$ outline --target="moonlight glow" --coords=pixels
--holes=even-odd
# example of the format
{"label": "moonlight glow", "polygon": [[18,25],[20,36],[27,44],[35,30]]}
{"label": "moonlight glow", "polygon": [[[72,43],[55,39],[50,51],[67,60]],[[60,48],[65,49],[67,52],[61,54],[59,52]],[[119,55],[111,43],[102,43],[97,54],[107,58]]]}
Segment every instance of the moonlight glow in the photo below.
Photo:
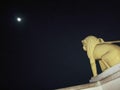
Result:
{"label": "moonlight glow", "polygon": [[21,22],[22,19],[19,17],[17,17],[17,21],[20,22]]}

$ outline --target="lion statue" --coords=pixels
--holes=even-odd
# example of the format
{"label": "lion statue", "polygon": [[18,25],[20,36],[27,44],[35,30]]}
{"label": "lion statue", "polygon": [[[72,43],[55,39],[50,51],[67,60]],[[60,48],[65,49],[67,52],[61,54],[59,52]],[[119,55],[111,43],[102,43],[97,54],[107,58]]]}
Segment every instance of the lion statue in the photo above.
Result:
{"label": "lion statue", "polygon": [[102,38],[98,38],[94,36],[90,35],[92,36],[87,36],[86,38],[82,40],[83,48],[83,50],[87,52],[87,55],[90,60],[91,70],[92,68],[93,77],[97,76],[96,60],[99,60],[99,62],[102,72],[111,67],[115,65],[120,63],[120,46],[119,46],[115,44],[112,43],[116,43],[120,42],[120,41],[113,41],[105,42]]}

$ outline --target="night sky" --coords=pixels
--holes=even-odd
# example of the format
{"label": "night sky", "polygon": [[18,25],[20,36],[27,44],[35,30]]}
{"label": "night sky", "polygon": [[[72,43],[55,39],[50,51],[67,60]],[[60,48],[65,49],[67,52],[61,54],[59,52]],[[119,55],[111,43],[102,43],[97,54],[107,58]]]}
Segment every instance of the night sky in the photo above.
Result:
{"label": "night sky", "polygon": [[[41,1],[37,2],[28,0],[21,1],[21,0],[12,1],[12,0],[8,2],[4,2],[0,1],[0,21],[1,25],[0,29],[2,38],[2,43],[1,52],[2,50],[1,58],[2,64],[1,77],[0,82],[1,80],[1,90],[52,90],[58,88],[66,87],[88,83],[92,75],[89,63],[89,59],[87,57],[86,52],[83,51],[81,42],[80,41],[89,35],[94,35],[102,38],[106,41],[113,40],[120,40],[120,6],[118,2],[90,2],[86,1],[82,2],[73,0],[73,1],[58,0],[54,1]],[[23,21],[17,22],[16,17],[21,17]]]}

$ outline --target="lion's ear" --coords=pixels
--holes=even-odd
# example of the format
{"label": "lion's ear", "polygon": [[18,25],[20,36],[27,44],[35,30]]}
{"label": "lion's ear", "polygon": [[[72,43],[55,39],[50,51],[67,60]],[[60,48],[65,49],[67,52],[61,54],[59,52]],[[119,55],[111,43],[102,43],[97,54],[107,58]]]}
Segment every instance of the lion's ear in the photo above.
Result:
{"label": "lion's ear", "polygon": [[98,39],[100,43],[104,43],[104,40],[102,38],[98,38]]}

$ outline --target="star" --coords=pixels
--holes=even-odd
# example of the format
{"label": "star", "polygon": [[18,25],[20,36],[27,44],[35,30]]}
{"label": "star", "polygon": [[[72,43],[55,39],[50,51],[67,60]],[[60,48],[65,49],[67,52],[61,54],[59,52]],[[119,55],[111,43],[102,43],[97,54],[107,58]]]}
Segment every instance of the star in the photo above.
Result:
{"label": "star", "polygon": [[23,20],[19,17],[17,17],[17,21],[20,22]]}

